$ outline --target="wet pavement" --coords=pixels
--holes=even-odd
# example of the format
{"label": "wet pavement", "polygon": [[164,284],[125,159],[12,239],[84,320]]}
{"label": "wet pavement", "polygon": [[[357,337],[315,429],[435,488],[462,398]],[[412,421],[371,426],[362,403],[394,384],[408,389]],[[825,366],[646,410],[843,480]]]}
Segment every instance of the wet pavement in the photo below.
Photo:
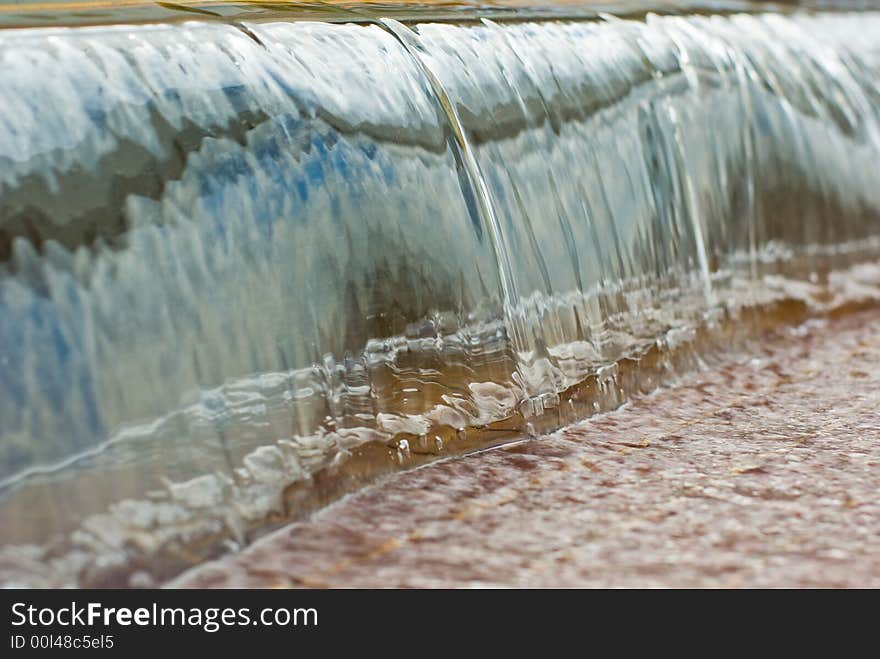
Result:
{"label": "wet pavement", "polygon": [[755,356],[722,362],[686,378],[682,385],[641,398],[620,409],[541,438],[436,463],[395,476],[333,504],[302,523],[293,524],[257,541],[244,551],[191,570],[170,585],[202,587],[879,587],[880,573],[880,311],[873,310],[807,324],[768,336]]}

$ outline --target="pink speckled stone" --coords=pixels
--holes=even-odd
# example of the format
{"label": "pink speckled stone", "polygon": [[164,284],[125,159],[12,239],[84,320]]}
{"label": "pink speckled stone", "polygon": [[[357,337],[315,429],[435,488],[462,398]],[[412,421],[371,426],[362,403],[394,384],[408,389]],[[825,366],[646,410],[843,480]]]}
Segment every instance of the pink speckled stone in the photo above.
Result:
{"label": "pink speckled stone", "polygon": [[876,309],[770,336],[757,358],[732,360],[688,377],[681,386],[635,400],[624,408],[535,440],[437,463],[390,478],[260,540],[242,552],[189,571],[171,585],[238,587],[467,587],[472,586],[609,587],[879,587],[880,581],[880,314]]}

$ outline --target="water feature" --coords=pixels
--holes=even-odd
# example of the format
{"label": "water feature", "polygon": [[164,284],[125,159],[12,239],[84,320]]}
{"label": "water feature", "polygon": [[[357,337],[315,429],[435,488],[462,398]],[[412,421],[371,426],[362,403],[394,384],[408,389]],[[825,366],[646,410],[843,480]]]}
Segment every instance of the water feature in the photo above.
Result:
{"label": "water feature", "polygon": [[260,529],[298,516],[388,471],[545,429],[612,406],[695,365],[713,346],[738,340],[766,318],[820,311],[877,299],[880,244],[880,12],[735,10],[589,17],[470,8],[460,18],[320,5],[310,13],[278,6],[233,17],[190,14],[172,21],[0,30],[0,576],[10,584],[149,584],[216,552],[246,544]]}

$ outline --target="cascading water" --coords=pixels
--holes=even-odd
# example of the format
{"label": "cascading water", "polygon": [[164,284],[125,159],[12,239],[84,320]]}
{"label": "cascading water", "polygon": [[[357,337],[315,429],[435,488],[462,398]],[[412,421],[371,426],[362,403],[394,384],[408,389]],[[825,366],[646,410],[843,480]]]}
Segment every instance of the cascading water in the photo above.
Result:
{"label": "cascading water", "polygon": [[518,12],[515,20],[405,21],[348,9],[329,22],[302,20],[216,20],[139,24],[0,30],[0,430],[0,577],[6,584],[150,584],[277,521],[291,519],[383,472],[437,456],[487,445],[584,416],[661,383],[701,341],[726,341],[763,315],[804,307],[821,310],[877,298],[880,245],[880,12],[819,12],[698,14],[534,20]]}

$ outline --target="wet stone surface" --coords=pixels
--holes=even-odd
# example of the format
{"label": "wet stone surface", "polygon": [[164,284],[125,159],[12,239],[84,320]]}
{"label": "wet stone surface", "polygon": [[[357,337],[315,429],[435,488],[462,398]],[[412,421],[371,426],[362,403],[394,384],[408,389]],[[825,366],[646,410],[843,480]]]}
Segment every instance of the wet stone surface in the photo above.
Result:
{"label": "wet stone surface", "polygon": [[305,522],[292,525],[262,539],[244,551],[188,572],[170,585],[205,587],[464,587],[477,586],[550,587],[777,587],[879,587],[880,573],[880,311],[868,311],[829,321],[817,321],[768,337],[754,356],[720,363],[689,377],[681,386],[638,399],[623,408],[544,437],[404,472],[328,507]]}

